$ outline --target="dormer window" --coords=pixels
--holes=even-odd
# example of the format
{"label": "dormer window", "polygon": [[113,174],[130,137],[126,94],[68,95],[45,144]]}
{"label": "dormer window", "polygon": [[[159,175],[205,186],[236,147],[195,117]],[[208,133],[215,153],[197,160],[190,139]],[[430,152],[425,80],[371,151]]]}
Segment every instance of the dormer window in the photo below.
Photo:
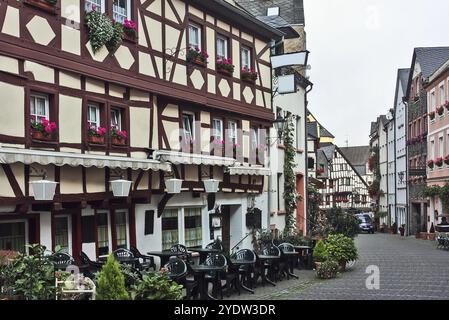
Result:
{"label": "dormer window", "polygon": [[117,22],[124,24],[125,20],[131,20],[131,0],[115,0],[113,3],[113,19]]}
{"label": "dormer window", "polygon": [[267,9],[267,16],[279,16],[279,7],[271,7]]}

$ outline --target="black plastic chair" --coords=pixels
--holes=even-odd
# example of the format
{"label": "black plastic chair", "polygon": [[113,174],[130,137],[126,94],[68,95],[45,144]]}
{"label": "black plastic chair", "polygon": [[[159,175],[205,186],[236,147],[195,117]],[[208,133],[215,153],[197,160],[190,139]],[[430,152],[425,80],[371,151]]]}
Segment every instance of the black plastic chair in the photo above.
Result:
{"label": "black plastic chair", "polygon": [[94,273],[99,271],[103,268],[103,263],[97,262],[90,260],[86,253],[85,253],[81,251],[80,254],[81,264],[80,269],[83,270],[83,274],[93,280],[95,280],[95,278]]}
{"label": "black plastic chair", "polygon": [[[280,264],[280,260],[272,260],[264,264],[264,268],[268,271],[268,275],[271,280],[275,282],[279,281]],[[262,255],[271,256],[277,256],[281,257],[281,253],[280,249],[273,244],[262,248],[261,253],[262,251]]]}
{"label": "black plastic chair", "polygon": [[[289,262],[290,264],[289,258],[281,254],[281,259],[279,265],[279,273],[281,277],[282,278],[286,276],[289,280],[290,276],[289,269]],[[287,252],[288,253],[292,253],[296,252],[296,251],[293,245],[289,243],[283,243],[278,246],[279,250],[280,248],[281,253]]]}
{"label": "black plastic chair", "polygon": [[253,288],[255,284],[254,283],[255,267],[256,259],[256,255],[253,250],[245,249],[241,249],[232,256],[235,260],[239,260],[248,261],[252,263],[253,264],[245,265],[241,265],[238,270],[240,276],[240,280],[242,283],[246,283],[249,288]]}
{"label": "black plastic chair", "polygon": [[195,263],[193,261],[192,255],[184,245],[178,244],[174,244],[170,249],[171,252],[177,253],[181,253],[181,254],[177,256],[182,259],[188,263],[191,264]]}
{"label": "black plastic chair", "polygon": [[212,249],[219,250],[221,252],[225,251],[224,250],[224,248],[221,241],[217,240],[213,242],[208,244],[206,247],[206,249]]}
{"label": "black plastic chair", "polygon": [[[222,300],[223,298],[223,293],[221,280],[223,273],[224,272],[218,272],[212,271],[205,275],[205,279],[207,282],[211,282],[213,285],[213,294],[216,295],[219,291]],[[204,263],[204,265],[209,266],[223,267],[223,268],[227,266],[227,258],[222,254],[209,254]]]}
{"label": "black plastic chair", "polygon": [[73,265],[74,261],[73,257],[66,253],[62,252],[58,252],[49,257],[52,262],[55,270],[65,270],[69,265]]}
{"label": "black plastic chair", "polygon": [[130,250],[134,255],[137,258],[142,259],[142,261],[139,261],[139,266],[141,270],[139,271],[149,271],[151,267],[155,272],[156,270],[156,265],[154,261],[154,257],[146,255],[141,254],[141,253],[136,247],[132,246],[131,245]]}
{"label": "black plastic chair", "polygon": [[170,279],[183,286],[186,290],[186,299],[195,299],[199,293],[198,286],[198,282],[194,280],[187,279],[188,272],[188,268],[186,262],[179,258],[172,258],[164,267],[168,270]]}

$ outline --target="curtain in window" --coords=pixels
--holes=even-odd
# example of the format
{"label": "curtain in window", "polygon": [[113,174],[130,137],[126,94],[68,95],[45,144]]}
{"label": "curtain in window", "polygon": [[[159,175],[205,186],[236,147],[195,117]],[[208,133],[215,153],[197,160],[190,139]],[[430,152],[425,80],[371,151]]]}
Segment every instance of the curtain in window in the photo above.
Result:
{"label": "curtain in window", "polygon": [[92,11],[94,6],[96,7],[96,11],[101,12],[103,12],[102,4],[102,0],[85,0],[85,11],[89,12]]}
{"label": "curtain in window", "polygon": [[201,208],[184,208],[185,230],[185,243],[186,247],[194,247],[202,245],[202,238],[201,215]]}
{"label": "curtain in window", "polygon": [[61,247],[61,251],[66,252],[68,252],[69,242],[68,220],[68,218],[66,217],[57,217],[59,218],[55,218],[55,246],[59,246]]}
{"label": "curtain in window", "polygon": [[178,209],[168,209],[163,211],[162,218],[162,244],[163,250],[168,250],[173,245],[179,243],[178,220]]}
{"label": "curtain in window", "polygon": [[15,222],[13,223],[0,223],[0,250],[8,250],[17,251],[25,253],[25,222]]}
{"label": "curtain in window", "polygon": [[120,248],[126,248],[127,246],[126,223],[126,212],[116,212],[115,218],[116,234],[117,247]]}
{"label": "curtain in window", "polygon": [[116,0],[118,1],[114,2],[113,9],[113,17],[116,22],[119,22],[123,24],[124,22],[128,17],[128,6],[127,4],[128,0]]}

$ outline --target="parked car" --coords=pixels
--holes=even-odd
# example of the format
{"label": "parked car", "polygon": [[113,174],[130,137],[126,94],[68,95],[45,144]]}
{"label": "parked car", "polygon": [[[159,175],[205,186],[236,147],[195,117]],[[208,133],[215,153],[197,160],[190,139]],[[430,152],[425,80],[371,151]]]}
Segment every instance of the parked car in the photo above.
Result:
{"label": "parked car", "polygon": [[356,214],[356,216],[359,221],[359,227],[361,232],[365,232],[369,233],[374,234],[374,228],[371,217],[367,214]]}

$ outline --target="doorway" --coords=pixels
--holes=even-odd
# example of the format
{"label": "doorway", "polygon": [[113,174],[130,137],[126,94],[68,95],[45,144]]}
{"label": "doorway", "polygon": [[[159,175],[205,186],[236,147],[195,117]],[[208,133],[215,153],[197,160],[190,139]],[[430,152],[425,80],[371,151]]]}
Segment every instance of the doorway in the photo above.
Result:
{"label": "doorway", "polygon": [[222,215],[222,242],[225,252],[230,252],[230,236],[231,238],[230,231],[230,206],[224,205],[222,207],[221,205]]}

